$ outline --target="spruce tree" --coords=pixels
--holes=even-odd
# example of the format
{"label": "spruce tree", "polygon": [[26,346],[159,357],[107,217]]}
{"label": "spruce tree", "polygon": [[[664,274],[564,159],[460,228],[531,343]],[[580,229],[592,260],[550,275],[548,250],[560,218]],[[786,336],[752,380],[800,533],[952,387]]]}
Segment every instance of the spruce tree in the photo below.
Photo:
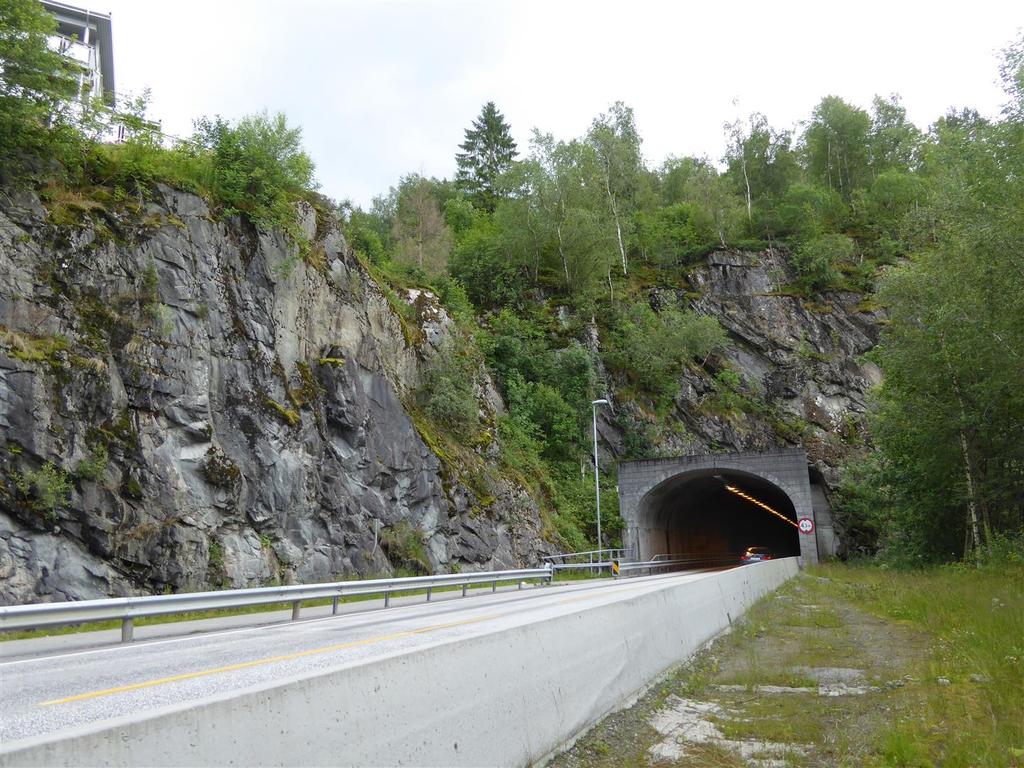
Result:
{"label": "spruce tree", "polygon": [[500,194],[495,184],[502,173],[510,169],[517,155],[517,147],[510,134],[510,128],[493,102],[488,102],[483,107],[479,118],[473,121],[472,128],[465,130],[465,141],[459,146],[462,151],[456,154],[458,169],[456,179],[458,187],[466,193],[477,207],[493,212]]}

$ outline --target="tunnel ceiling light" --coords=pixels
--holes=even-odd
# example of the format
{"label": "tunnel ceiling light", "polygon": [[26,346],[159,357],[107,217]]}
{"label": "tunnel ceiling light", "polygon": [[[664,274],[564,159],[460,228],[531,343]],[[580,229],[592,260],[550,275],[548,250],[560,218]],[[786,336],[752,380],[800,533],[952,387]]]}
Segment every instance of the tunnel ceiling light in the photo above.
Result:
{"label": "tunnel ceiling light", "polygon": [[725,488],[736,495],[756,505],[769,512],[790,525],[799,528],[798,524],[761,501],[747,494],[735,486],[730,485],[726,485]]}

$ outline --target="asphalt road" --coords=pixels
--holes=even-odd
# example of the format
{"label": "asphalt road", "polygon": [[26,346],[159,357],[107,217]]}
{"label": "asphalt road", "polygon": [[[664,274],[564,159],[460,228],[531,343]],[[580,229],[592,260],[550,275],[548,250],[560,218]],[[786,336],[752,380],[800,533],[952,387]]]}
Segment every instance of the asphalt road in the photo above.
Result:
{"label": "asphalt road", "polygon": [[308,618],[296,621],[231,628],[232,619],[219,619],[206,633],[179,634],[188,630],[167,625],[154,629],[155,637],[130,644],[82,648],[42,640],[21,641],[0,660],[0,745],[109,718],[240,690],[256,685],[351,665],[429,645],[447,643],[552,618],[704,577],[707,571],[613,580],[602,579],[472,595],[464,599],[453,596],[378,609]]}

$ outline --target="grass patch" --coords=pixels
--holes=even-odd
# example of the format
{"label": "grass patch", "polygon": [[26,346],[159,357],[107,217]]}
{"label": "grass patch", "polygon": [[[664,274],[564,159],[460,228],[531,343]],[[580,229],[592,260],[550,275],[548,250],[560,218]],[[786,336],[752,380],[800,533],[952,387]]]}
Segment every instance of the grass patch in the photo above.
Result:
{"label": "grass patch", "polygon": [[[823,730],[820,722],[813,720],[802,724],[798,712],[781,713],[777,711],[761,713],[750,719],[713,719],[725,738],[731,740],[764,740],[778,743],[797,744],[819,739]],[[769,702],[773,705],[786,699],[774,698]]]}
{"label": "grass patch", "polygon": [[264,403],[270,410],[273,413],[290,426],[295,427],[301,423],[301,418],[298,412],[266,396]]}
{"label": "grass patch", "polygon": [[778,618],[778,622],[787,626],[799,627],[836,628],[842,627],[844,623],[835,610],[824,607],[815,607],[793,606],[784,612],[782,616]]}
{"label": "grass patch", "polygon": [[[985,567],[948,566],[929,570],[896,573],[878,568],[822,567],[816,572],[832,581],[842,596],[872,614],[924,631],[934,638],[930,653],[916,671],[922,682],[916,715],[890,724],[880,738],[880,751],[891,765],[927,765],[931,761],[945,765],[1004,766],[1022,762],[1018,753],[1024,745],[1024,567],[1010,565]],[[956,728],[942,727],[942,723],[956,723]],[[940,676],[950,683],[940,684]]]}
{"label": "grass patch", "polygon": [[62,336],[58,335],[48,336],[39,336],[20,333],[0,326],[0,346],[5,347],[11,351],[12,357],[23,362],[42,363],[52,366],[58,366],[62,364],[61,354],[67,351],[69,347],[67,340]]}
{"label": "grass patch", "polygon": [[696,744],[687,749],[685,763],[653,763],[651,768],[659,768],[678,765],[692,766],[692,768],[747,768],[748,763],[734,752],[717,744],[710,743]]}
{"label": "grass patch", "polygon": [[805,674],[786,669],[763,669],[755,665],[733,674],[725,675],[717,681],[723,684],[742,685],[752,689],[756,687],[765,685],[816,689],[818,684],[816,680]]}

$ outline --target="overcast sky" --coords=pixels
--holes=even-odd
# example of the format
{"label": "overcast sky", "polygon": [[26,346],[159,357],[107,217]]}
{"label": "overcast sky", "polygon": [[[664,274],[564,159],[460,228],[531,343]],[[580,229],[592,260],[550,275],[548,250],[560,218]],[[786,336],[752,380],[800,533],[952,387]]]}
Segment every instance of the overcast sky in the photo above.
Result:
{"label": "overcast sky", "polygon": [[456,147],[483,103],[492,99],[504,114],[522,151],[534,126],[566,139],[584,134],[592,119],[618,99],[634,108],[647,164],[655,167],[668,155],[706,154],[716,161],[724,152],[723,123],[754,111],[764,112],[775,127],[790,127],[807,118],[820,98],[832,93],[867,109],[874,94],[900,93],[912,119],[924,129],[951,106],[969,106],[994,115],[1003,101],[997,78],[998,54],[1024,24],[1024,1],[982,0],[955,3],[861,0],[857,3],[813,2],[580,1],[334,0],[68,0],[73,4],[112,13],[117,91],[152,90],[151,112],[170,134],[189,135],[193,118],[206,114],[235,118],[264,109],[286,112],[291,123],[300,125],[324,193],[364,205],[410,171],[441,177],[453,176]]}

